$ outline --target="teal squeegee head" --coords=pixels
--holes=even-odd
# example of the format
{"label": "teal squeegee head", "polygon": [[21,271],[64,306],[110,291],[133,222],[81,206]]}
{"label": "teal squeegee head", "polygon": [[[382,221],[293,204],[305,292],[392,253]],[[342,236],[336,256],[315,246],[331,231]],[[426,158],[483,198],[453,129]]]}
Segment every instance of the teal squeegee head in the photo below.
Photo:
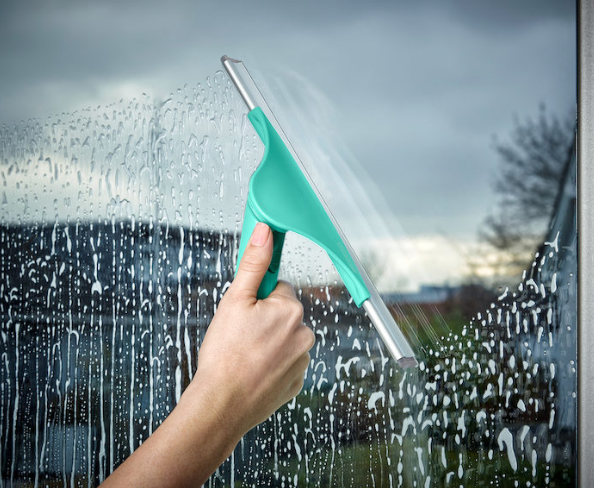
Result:
{"label": "teal squeegee head", "polygon": [[363,307],[393,358],[404,368],[417,365],[412,349],[396,323],[345,237],[308,178],[303,166],[299,164],[279,134],[281,128],[272,124],[252,96],[252,92],[260,93],[242,62],[223,55],[222,63],[249,110],[248,117],[265,147],[262,160],[250,179],[238,259],[239,263],[255,225],[259,222],[264,222],[272,229],[274,244],[272,261],[258,291],[258,298],[266,298],[273,290],[277,283],[285,234],[290,231],[300,234],[322,247],[328,254],[357,306]]}

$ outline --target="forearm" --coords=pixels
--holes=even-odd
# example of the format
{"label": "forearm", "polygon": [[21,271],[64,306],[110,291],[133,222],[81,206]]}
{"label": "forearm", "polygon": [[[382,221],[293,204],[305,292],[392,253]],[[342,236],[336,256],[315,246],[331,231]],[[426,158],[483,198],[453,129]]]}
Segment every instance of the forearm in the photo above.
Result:
{"label": "forearm", "polygon": [[[232,410],[221,403],[220,385],[211,385],[207,382],[194,381],[183,395],[178,405],[163,423],[103,484],[101,488],[122,487],[200,487],[223,461],[229,457],[240,438],[240,433],[232,424],[232,419],[227,419],[222,416],[232,415]],[[219,403],[213,404],[214,398]]]}

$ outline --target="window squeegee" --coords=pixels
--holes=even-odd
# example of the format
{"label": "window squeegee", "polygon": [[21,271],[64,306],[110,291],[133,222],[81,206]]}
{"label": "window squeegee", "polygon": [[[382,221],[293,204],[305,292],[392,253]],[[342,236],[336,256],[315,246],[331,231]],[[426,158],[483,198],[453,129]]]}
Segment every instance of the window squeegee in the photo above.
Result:
{"label": "window squeegee", "polygon": [[[297,155],[292,149],[289,142],[242,62],[224,55],[221,62],[248,108],[248,117],[265,147],[261,162],[250,178],[238,258],[239,263],[254,228],[258,222],[265,222],[273,232],[274,250],[271,264],[258,290],[258,298],[266,298],[276,287],[285,235],[289,230],[310,239],[326,251],[337,270],[357,307],[363,307],[391,355],[403,369],[418,365],[412,349],[360,262],[357,256],[318,192]],[[258,94],[260,106],[252,95]],[[269,115],[271,120],[264,114],[263,107]]]}

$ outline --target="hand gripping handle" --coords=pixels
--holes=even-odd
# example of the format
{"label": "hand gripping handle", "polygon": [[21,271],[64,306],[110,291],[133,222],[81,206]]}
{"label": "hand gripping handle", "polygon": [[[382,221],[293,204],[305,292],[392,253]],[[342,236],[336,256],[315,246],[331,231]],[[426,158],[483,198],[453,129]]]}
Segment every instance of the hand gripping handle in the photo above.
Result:
{"label": "hand gripping handle", "polygon": [[[257,299],[264,299],[273,291],[277,284],[281,258],[285,236],[285,232],[279,231],[272,229],[273,235],[273,254],[271,262],[258,290]],[[248,193],[248,199],[245,210],[238,259],[238,266],[255,227],[258,222],[262,221],[270,226],[270,222],[265,222],[266,219],[259,220],[256,216],[252,208],[251,196]]]}

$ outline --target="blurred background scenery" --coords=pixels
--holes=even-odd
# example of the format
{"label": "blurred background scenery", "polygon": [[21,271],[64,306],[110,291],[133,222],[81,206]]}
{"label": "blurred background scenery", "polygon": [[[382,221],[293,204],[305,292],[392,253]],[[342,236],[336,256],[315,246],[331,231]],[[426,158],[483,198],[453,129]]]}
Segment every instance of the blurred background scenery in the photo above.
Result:
{"label": "blurred background scenery", "polygon": [[247,118],[245,107],[220,66],[223,53],[243,60],[400,325],[418,351],[420,367],[403,372],[390,360],[364,313],[355,307],[324,252],[297,236],[288,236],[281,272],[296,288],[317,338],[302,394],[272,418],[245,436],[233,455],[208,482],[208,486],[493,486],[568,486],[575,485],[576,317],[575,187],[576,11],[572,2],[431,2],[422,4],[339,2],[280,4],[271,2],[210,4],[199,2],[5,2],[0,7],[0,329],[0,486],[95,486],[149,436],[175,405],[196,368],[201,339],[233,275],[249,178],[264,150]]}

